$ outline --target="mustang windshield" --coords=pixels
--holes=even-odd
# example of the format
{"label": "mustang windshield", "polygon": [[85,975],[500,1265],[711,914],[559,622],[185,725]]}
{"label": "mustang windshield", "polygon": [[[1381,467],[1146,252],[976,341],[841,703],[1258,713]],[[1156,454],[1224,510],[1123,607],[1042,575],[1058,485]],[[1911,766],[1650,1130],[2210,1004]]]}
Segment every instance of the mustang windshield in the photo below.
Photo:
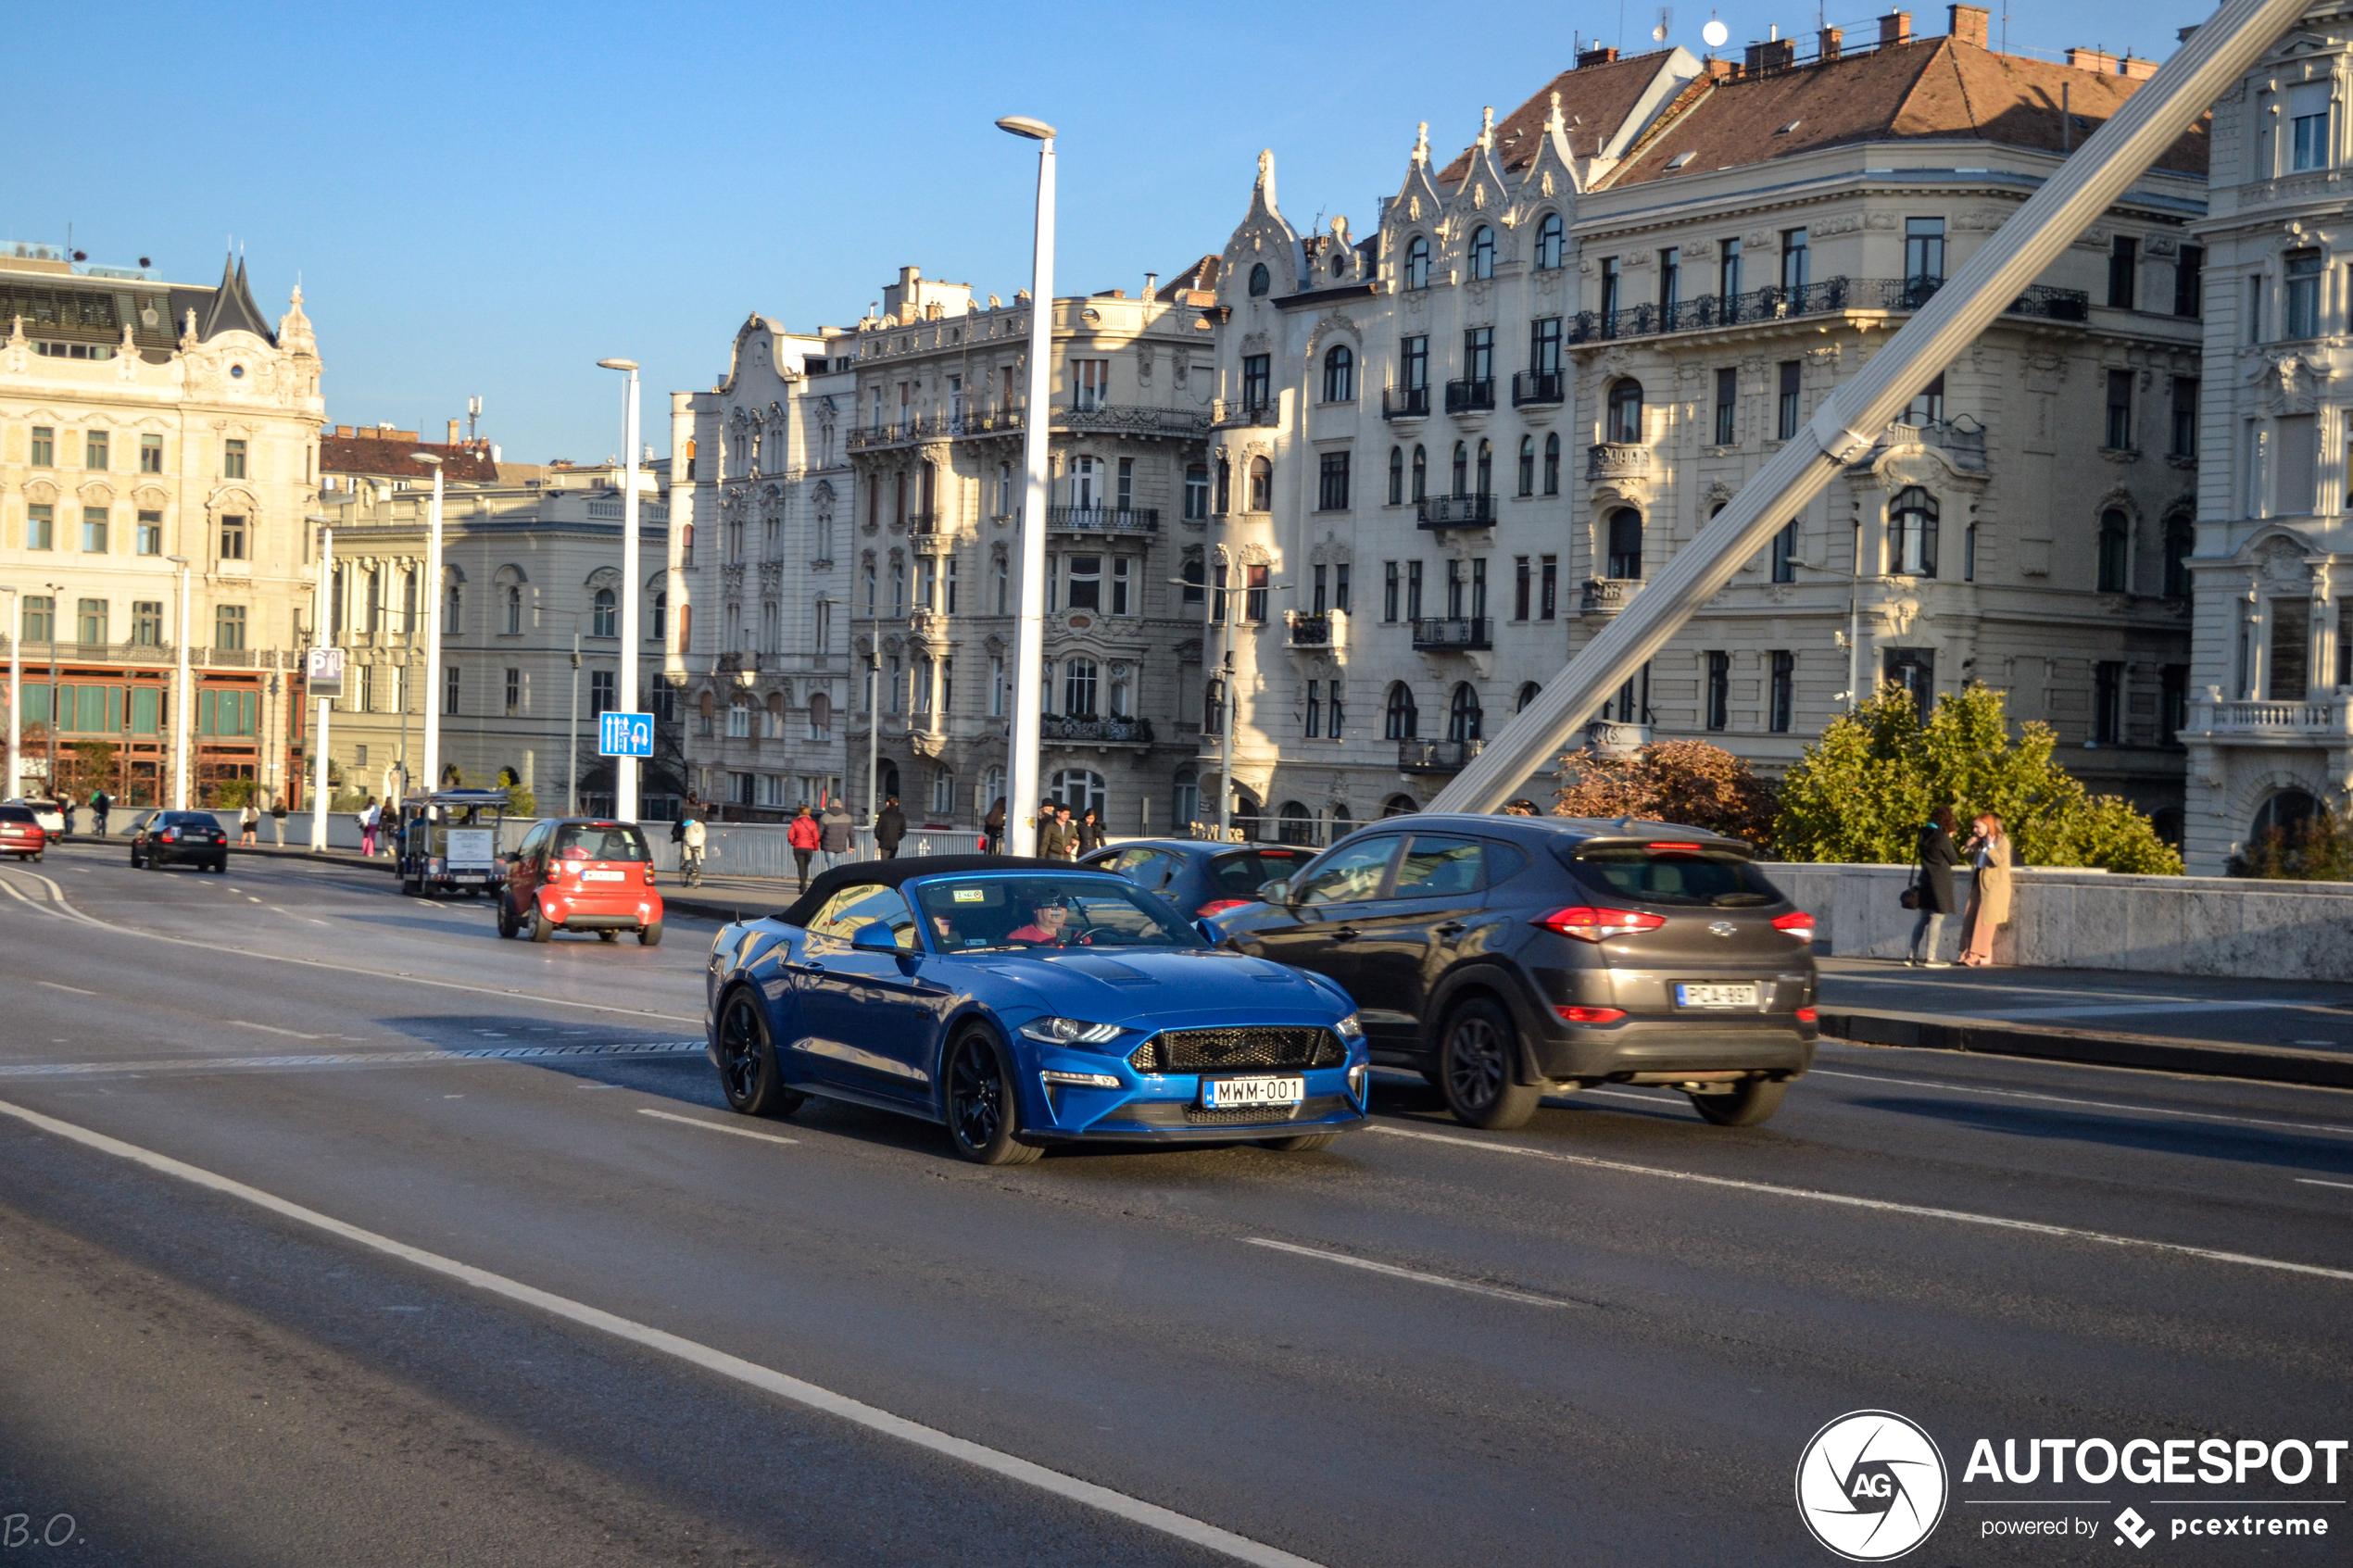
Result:
{"label": "mustang windshield", "polygon": [[1062,876],[1049,873],[928,881],[915,889],[934,947],[945,952],[1070,948],[1202,948],[1207,944],[1172,911],[1131,884],[1104,876]]}

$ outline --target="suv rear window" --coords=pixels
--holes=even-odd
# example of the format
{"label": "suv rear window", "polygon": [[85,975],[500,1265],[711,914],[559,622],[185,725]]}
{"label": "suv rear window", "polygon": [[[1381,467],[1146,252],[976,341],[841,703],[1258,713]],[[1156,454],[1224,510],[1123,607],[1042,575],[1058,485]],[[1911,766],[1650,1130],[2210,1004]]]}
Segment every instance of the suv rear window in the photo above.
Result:
{"label": "suv rear window", "polygon": [[1303,852],[1276,849],[1246,850],[1216,857],[1210,865],[1211,880],[1221,892],[1247,898],[1270,881],[1290,876],[1311,857]]}
{"label": "suv rear window", "polygon": [[606,861],[647,861],[652,857],[638,827],[626,823],[569,824],[558,831],[555,852],[561,859]]}
{"label": "suv rear window", "polygon": [[1596,891],[1624,899],[1655,904],[1727,908],[1762,906],[1784,901],[1784,896],[1744,857],[1724,850],[1669,848],[1638,846],[1588,847],[1577,853],[1570,866],[1579,879]]}

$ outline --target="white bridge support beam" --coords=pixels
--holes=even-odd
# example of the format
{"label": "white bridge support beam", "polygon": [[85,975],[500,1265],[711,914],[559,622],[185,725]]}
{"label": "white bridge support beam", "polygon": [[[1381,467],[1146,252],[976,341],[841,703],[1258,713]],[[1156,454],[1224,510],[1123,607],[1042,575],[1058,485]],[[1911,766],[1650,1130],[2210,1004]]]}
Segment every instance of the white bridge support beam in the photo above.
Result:
{"label": "white bridge support beam", "polygon": [[1918,392],[1982,333],[2301,17],[2310,0],[2227,0],[2173,55],[1935,294],[1736,495],[1430,804],[1435,811],[1491,812],[1557,757],[1588,717],[1729,583],[1742,563],[1765,547],[1773,533],[1825,489],[1843,466],[1863,454]]}

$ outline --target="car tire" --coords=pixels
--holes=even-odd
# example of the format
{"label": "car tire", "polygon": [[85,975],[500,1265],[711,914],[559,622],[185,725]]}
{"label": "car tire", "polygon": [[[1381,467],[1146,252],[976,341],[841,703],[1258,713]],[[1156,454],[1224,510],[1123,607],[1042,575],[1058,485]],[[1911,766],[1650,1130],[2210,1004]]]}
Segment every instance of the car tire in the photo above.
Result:
{"label": "car tire", "polygon": [[1541,1087],[1514,1082],[1517,1058],[1516,1029],[1506,1009],[1485,997],[1473,997],[1451,1010],[1443,1026],[1440,1061],[1441,1089],[1454,1118],[1465,1124],[1485,1130],[1510,1130],[1529,1122],[1541,1098]]}
{"label": "car tire", "polygon": [[213,863],[211,870],[218,874],[225,874],[227,870],[227,861],[225,856]]}
{"label": "car tire", "polygon": [[1004,1049],[988,1031],[977,1027],[966,1029],[950,1047],[943,1077],[943,1107],[950,1143],[960,1159],[982,1165],[1009,1166],[1029,1163],[1041,1157],[1042,1146],[1024,1141],[1018,1135],[1018,1095]]}
{"label": "car tire", "polygon": [[530,939],[535,944],[545,944],[550,941],[554,929],[553,923],[548,921],[544,911],[535,907],[530,917]]}
{"label": "car tire", "polygon": [[1284,1152],[1310,1152],[1327,1148],[1336,1141],[1338,1135],[1333,1132],[1323,1132],[1258,1139],[1261,1146],[1269,1149]]}
{"label": "car tire", "polygon": [[499,899],[497,911],[497,923],[498,935],[502,939],[512,939],[518,935],[521,928],[520,922],[513,914],[506,898],[502,896]]}
{"label": "car tire", "polygon": [[658,947],[661,944],[663,931],[663,922],[657,921],[638,930],[637,936],[641,946],[649,947]]}
{"label": "car tire", "polygon": [[142,861],[139,854],[135,847],[129,852],[129,862],[132,869],[141,869]]}
{"label": "car tire", "polygon": [[1767,1121],[1780,1109],[1788,1085],[1783,1081],[1751,1079],[1741,1082],[1731,1093],[1692,1094],[1688,1097],[1704,1120],[1719,1126],[1755,1126]]}
{"label": "car tire", "polygon": [[731,993],[721,1011],[717,1035],[723,1093],[731,1110],[742,1114],[759,1117],[786,1117],[799,1109],[808,1098],[785,1088],[780,1066],[763,1012],[751,991],[740,988]]}

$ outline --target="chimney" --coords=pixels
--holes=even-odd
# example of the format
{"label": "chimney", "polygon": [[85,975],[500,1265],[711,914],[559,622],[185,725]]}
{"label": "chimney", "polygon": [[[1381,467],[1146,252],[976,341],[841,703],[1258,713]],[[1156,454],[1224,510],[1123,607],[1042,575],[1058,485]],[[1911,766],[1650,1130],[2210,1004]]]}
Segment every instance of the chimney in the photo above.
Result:
{"label": "chimney", "polygon": [[1818,33],[1818,56],[1822,61],[1837,60],[1842,55],[1843,30],[1835,27],[1824,27]]}
{"label": "chimney", "polygon": [[1980,48],[1989,48],[1989,10],[1982,6],[1955,4],[1948,6],[1949,32],[1955,42],[1970,44]]}
{"label": "chimney", "polygon": [[2155,74],[2156,62],[2133,58],[2128,55],[2120,56],[2097,49],[2070,48],[2067,52],[2066,63],[2070,68],[2094,73],[2118,75],[2135,80],[2145,80]]}
{"label": "chimney", "polygon": [[1908,43],[1911,37],[1911,18],[1908,12],[1894,11],[1879,18],[1879,44],[1881,47]]}
{"label": "chimney", "polygon": [[1745,64],[1748,73],[1754,76],[1789,69],[1794,65],[1794,41],[1775,38],[1766,42],[1746,45]]}
{"label": "chimney", "polygon": [[1614,47],[1598,47],[1584,51],[1575,56],[1575,68],[1583,69],[1614,62],[1619,58],[1619,51]]}
{"label": "chimney", "polygon": [[447,420],[447,445],[453,446],[459,445],[459,421],[454,418]]}
{"label": "chimney", "polygon": [[1149,271],[1145,275],[1145,279],[1141,297],[1147,300],[1153,298],[1157,292],[1157,273]]}

